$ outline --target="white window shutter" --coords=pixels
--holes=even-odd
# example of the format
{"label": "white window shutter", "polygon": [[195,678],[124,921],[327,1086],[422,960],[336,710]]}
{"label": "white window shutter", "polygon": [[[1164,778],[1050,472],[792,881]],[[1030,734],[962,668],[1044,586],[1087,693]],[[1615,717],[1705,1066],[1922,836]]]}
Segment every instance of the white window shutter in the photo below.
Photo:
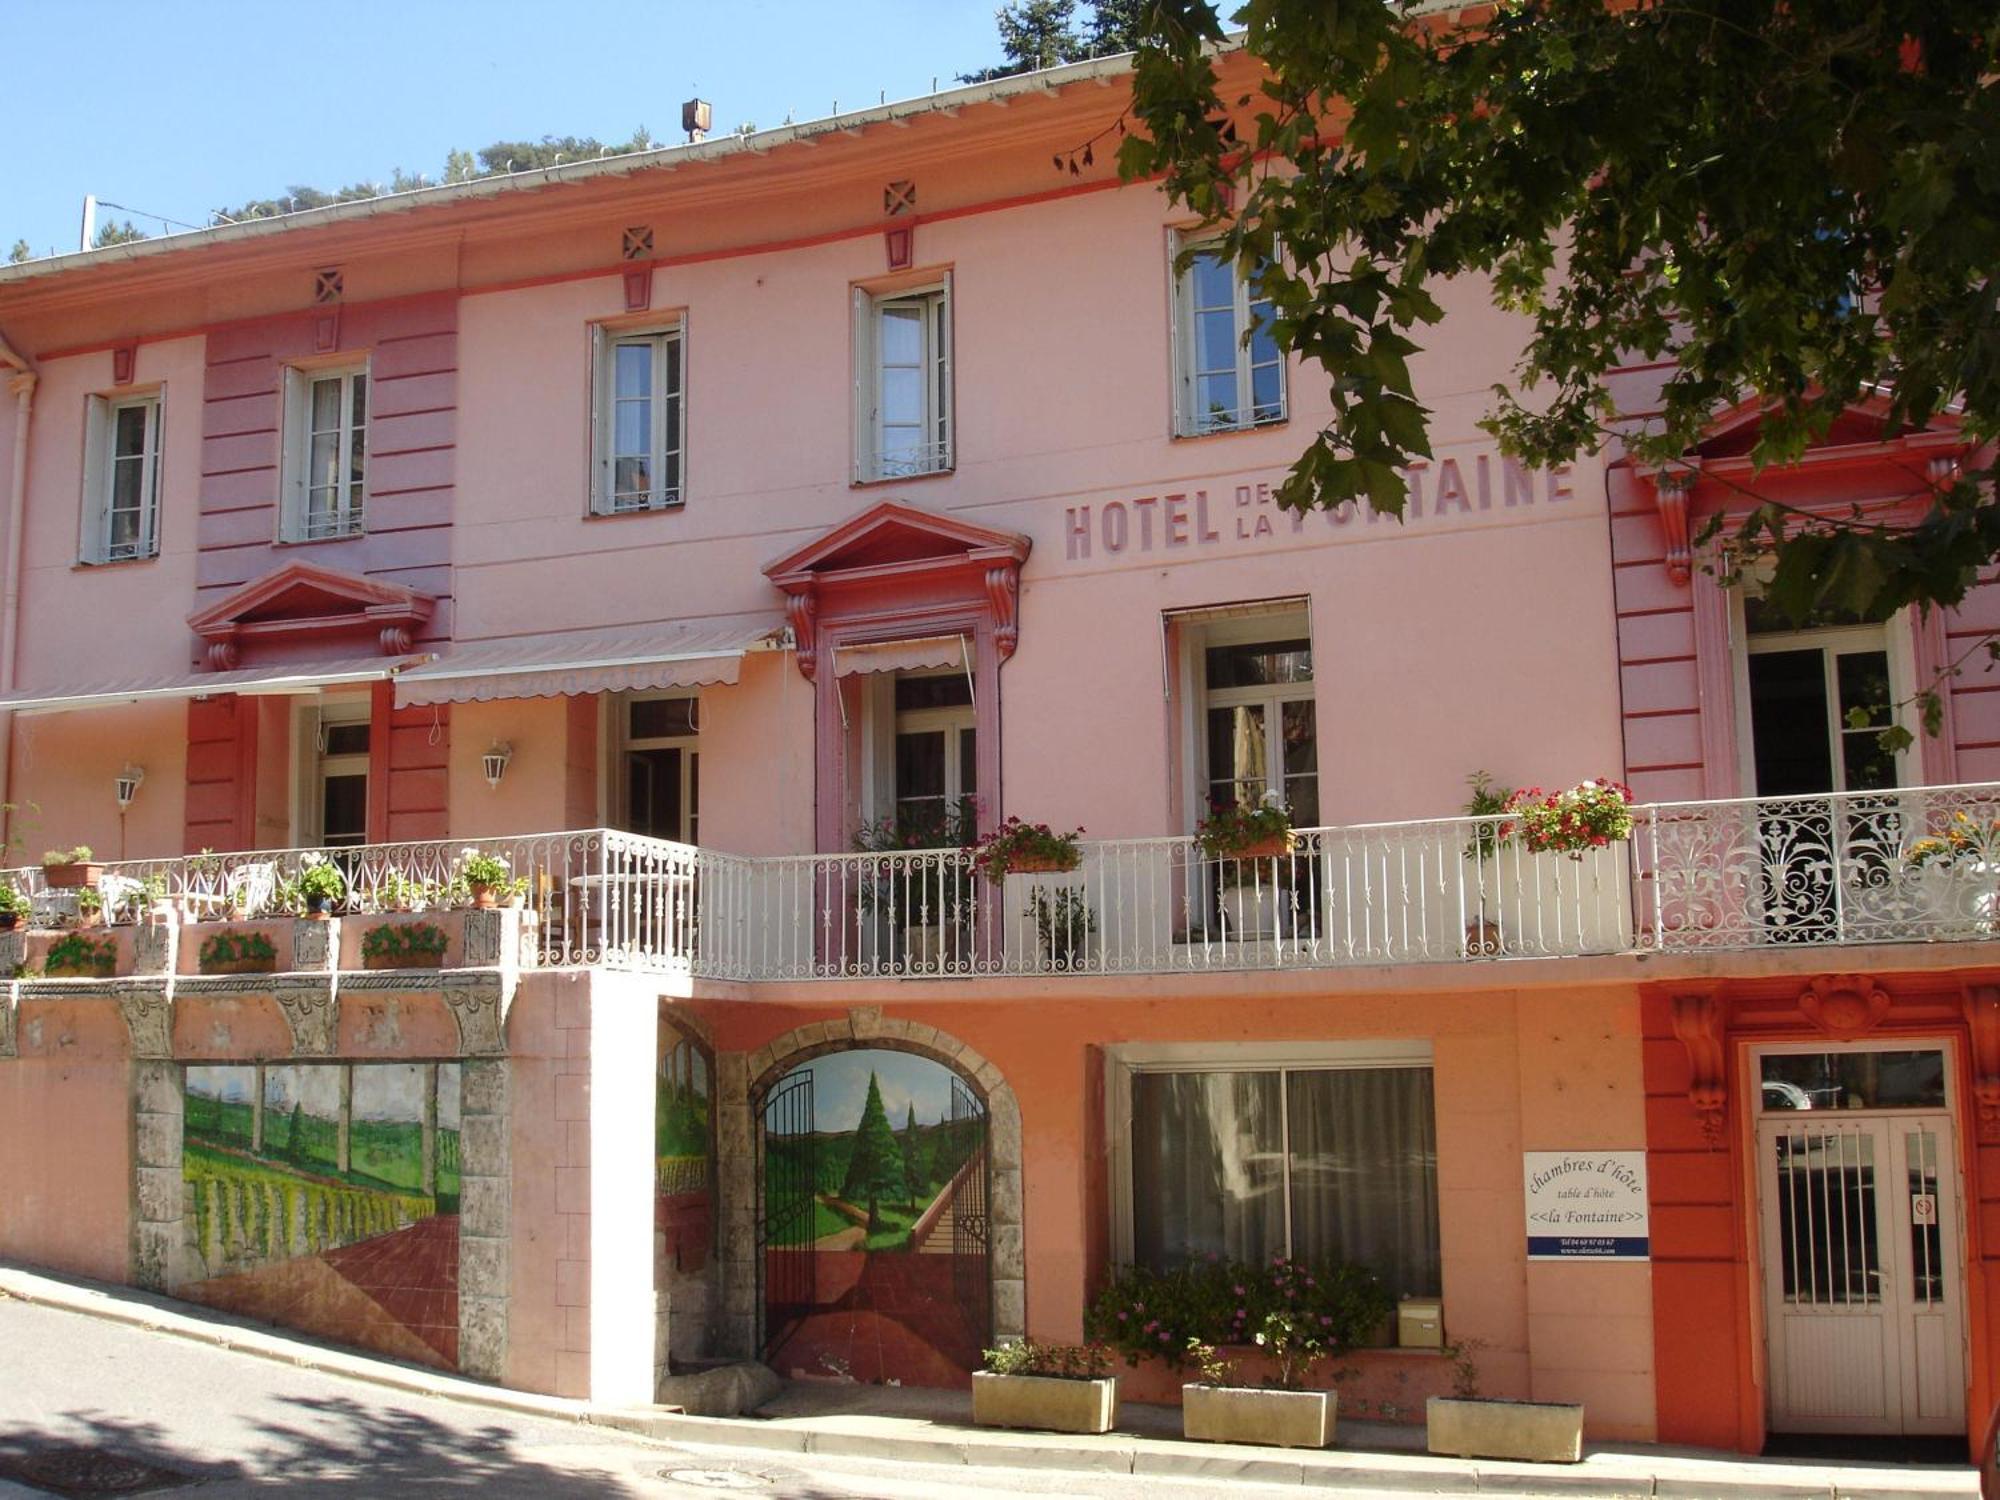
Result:
{"label": "white window shutter", "polygon": [[587,511],[597,514],[607,513],[612,509],[609,465],[612,388],[611,361],[605,329],[600,325],[591,325],[588,380],[590,421],[587,485]]}
{"label": "white window shutter", "polygon": [[1191,332],[1184,311],[1185,284],[1177,262],[1181,246],[1179,234],[1170,231],[1167,236],[1166,251],[1169,295],[1172,410],[1172,431],[1175,436],[1186,436],[1192,430],[1189,415],[1193,409],[1191,367],[1187,339]]}
{"label": "white window shutter", "polygon": [[853,349],[854,358],[853,389],[854,436],[853,473],[857,481],[872,478],[874,453],[875,396],[876,392],[873,317],[873,297],[857,287],[852,293]]}
{"label": "white window shutter", "polygon": [[157,555],[159,516],[163,484],[164,416],[165,395],[163,391],[151,404],[144,486],[140,518],[139,548],[141,557],[151,558]]}
{"label": "white window shutter", "polygon": [[79,558],[86,562],[101,562],[105,559],[106,515],[108,502],[110,427],[108,403],[104,397],[92,395],[86,401],[86,422],[80,515]]}
{"label": "white window shutter", "polygon": [[940,399],[939,426],[941,446],[938,467],[948,470],[955,468],[955,392],[953,363],[954,323],[952,271],[947,270],[943,277],[938,331],[939,347],[936,353]]}
{"label": "white window shutter", "polygon": [[282,394],[282,474],[280,504],[280,538],[286,540],[297,540],[303,536],[306,507],[304,491],[308,458],[306,379],[302,371],[289,367],[285,370]]}

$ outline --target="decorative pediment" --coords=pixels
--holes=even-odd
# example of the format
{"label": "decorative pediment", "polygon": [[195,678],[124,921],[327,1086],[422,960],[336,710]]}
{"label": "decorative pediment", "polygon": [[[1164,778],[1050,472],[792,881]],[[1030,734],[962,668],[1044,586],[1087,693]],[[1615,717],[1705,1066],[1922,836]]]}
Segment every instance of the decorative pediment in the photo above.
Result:
{"label": "decorative pediment", "polygon": [[1001,659],[1011,655],[1018,641],[1017,606],[1020,569],[1032,546],[1029,538],[884,500],[766,566],[765,573],[785,593],[801,671],[810,679],[816,670],[818,624],[828,592],[846,596],[873,595],[887,602],[921,596],[952,584],[983,594],[994,624],[993,639]]}
{"label": "decorative pediment", "polygon": [[432,595],[298,561],[248,583],[223,600],[189,617],[190,628],[207,643],[207,664],[214,671],[238,667],[244,651],[264,642],[330,641],[363,633],[373,634],[385,656],[409,653],[415,629],[430,617],[436,603]]}
{"label": "decorative pediment", "polygon": [[[1967,448],[1956,416],[1940,413],[1924,430],[1891,431],[1885,398],[1872,398],[1849,405],[1795,463],[1764,471],[1768,474],[1879,470],[1891,486],[1908,486],[1917,473],[1933,486],[1951,482]],[[1775,403],[1753,396],[1715,413],[1701,441],[1680,460],[1638,472],[1652,489],[1665,543],[1664,566],[1675,583],[1688,584],[1692,572],[1691,521],[1695,493],[1705,479],[1725,482],[1728,498],[1742,494],[1758,472],[1751,456]]]}

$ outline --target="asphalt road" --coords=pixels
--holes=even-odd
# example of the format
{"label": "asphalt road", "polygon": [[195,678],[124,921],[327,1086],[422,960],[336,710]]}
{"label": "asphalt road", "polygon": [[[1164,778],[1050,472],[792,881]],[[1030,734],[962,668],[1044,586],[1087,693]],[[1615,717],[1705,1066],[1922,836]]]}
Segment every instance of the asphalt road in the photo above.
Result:
{"label": "asphalt road", "polygon": [[[210,1498],[264,1494],[281,1485],[287,1497],[476,1493],[484,1500],[573,1496],[683,1497],[734,1494],[801,1500],[1011,1500],[1022,1495],[1085,1500],[1203,1500],[1207,1497],[1300,1495],[1296,1487],[913,1464],[651,1443],[613,1432],[410,1395],[55,1309],[0,1298],[0,1498],[47,1494],[18,1483],[25,1462],[108,1467],[135,1461],[162,1469],[159,1483],[190,1486],[100,1492]],[[80,1470],[44,1467],[44,1482]]]}

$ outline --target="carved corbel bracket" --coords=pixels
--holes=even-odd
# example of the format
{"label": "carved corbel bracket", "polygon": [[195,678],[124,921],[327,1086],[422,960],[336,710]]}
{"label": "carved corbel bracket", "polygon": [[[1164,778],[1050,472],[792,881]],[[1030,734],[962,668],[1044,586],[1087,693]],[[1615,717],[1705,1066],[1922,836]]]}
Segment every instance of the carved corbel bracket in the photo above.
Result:
{"label": "carved corbel bracket", "polygon": [[320,978],[280,983],[273,987],[272,994],[292,1032],[294,1054],[300,1056],[330,1056],[335,1052],[339,1013],[332,975]]}
{"label": "carved corbel bracket", "polygon": [[1726,1060],[1727,1003],[1715,994],[1678,995],[1672,999],[1672,1023],[1675,1036],[1685,1046],[1690,1062],[1689,1100],[1696,1113],[1704,1140],[1712,1148],[1719,1148],[1724,1141],[1727,1099]]}
{"label": "carved corbel bracket", "polygon": [[814,679],[816,669],[816,629],[817,597],[809,585],[788,594],[786,601],[787,618],[794,635],[796,656],[799,669],[808,680]]}
{"label": "carved corbel bracket", "polygon": [[170,1060],[172,1056],[172,1003],[163,980],[156,986],[118,990],[116,1000],[130,1038],[133,1057],[146,1060]]}
{"label": "carved corbel bracket", "polygon": [[18,1045],[17,1034],[19,987],[18,981],[8,981],[0,984],[0,1058],[18,1057]]}
{"label": "carved corbel bracket", "polygon": [[985,575],[985,585],[994,615],[994,642],[999,659],[1003,661],[1011,657],[1017,647],[1019,634],[1018,617],[1019,561],[1008,561],[988,568]]}
{"label": "carved corbel bracket", "polygon": [[1966,987],[1961,994],[1961,1004],[1970,1034],[1971,1067],[1977,1119],[1977,1139],[1984,1145],[2000,1145],[2000,987],[1976,985]]}
{"label": "carved corbel bracket", "polygon": [[1887,1015],[1891,1005],[1891,996],[1867,977],[1855,975],[1824,975],[1813,978],[1799,997],[1799,1009],[1815,1027],[1835,1040],[1852,1041],[1871,1033]]}
{"label": "carved corbel bracket", "polygon": [[1669,577],[1675,584],[1688,585],[1692,575],[1692,557],[1690,523],[1690,496],[1695,477],[1693,470],[1662,470],[1652,476],[1656,506],[1665,542],[1664,566]]}

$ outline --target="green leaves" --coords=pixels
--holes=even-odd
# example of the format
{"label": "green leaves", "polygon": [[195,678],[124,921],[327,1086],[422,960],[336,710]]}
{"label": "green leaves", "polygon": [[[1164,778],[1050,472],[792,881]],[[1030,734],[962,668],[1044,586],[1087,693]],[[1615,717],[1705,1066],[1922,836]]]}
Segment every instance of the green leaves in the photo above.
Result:
{"label": "green leaves", "polygon": [[[1402,466],[1428,454],[1428,415],[1411,390],[1409,360],[1442,316],[1431,288],[1452,277],[1483,278],[1494,303],[1527,322],[1515,377],[1497,391],[1485,424],[1511,455],[1538,466],[1569,461],[1617,436],[1640,462],[1676,462],[1705,440],[1717,412],[1754,395],[1764,411],[1726,528],[1739,546],[1776,558],[1772,602],[1798,619],[1827,608],[1876,619],[1913,603],[1956,603],[2000,547],[1990,468],[1933,488],[1916,458],[1902,509],[1827,517],[1761,493],[1762,469],[1794,462],[1857,406],[1879,412],[1882,437],[1924,428],[1948,413],[1973,448],[2000,435],[2000,147],[2000,34],[1989,0],[1796,0],[1718,8],[1704,0],[1663,0],[1625,9],[1590,0],[1515,0],[1475,24],[1417,23],[1377,0],[1252,0],[1235,16],[1263,78],[1224,107],[1212,54],[1222,21],[1206,0],[1148,0],[1135,78],[1136,134],[1119,153],[1126,176],[1159,174],[1170,195],[1227,229],[1231,250],[1284,249],[1266,279],[1279,346],[1326,372],[1333,411],[1279,490],[1287,506],[1333,506],[1353,499],[1399,514]],[[1615,387],[1620,370],[1648,361],[1669,365],[1643,432],[1621,431]],[[1231,116],[1254,153],[1233,148],[1223,125]]]}

